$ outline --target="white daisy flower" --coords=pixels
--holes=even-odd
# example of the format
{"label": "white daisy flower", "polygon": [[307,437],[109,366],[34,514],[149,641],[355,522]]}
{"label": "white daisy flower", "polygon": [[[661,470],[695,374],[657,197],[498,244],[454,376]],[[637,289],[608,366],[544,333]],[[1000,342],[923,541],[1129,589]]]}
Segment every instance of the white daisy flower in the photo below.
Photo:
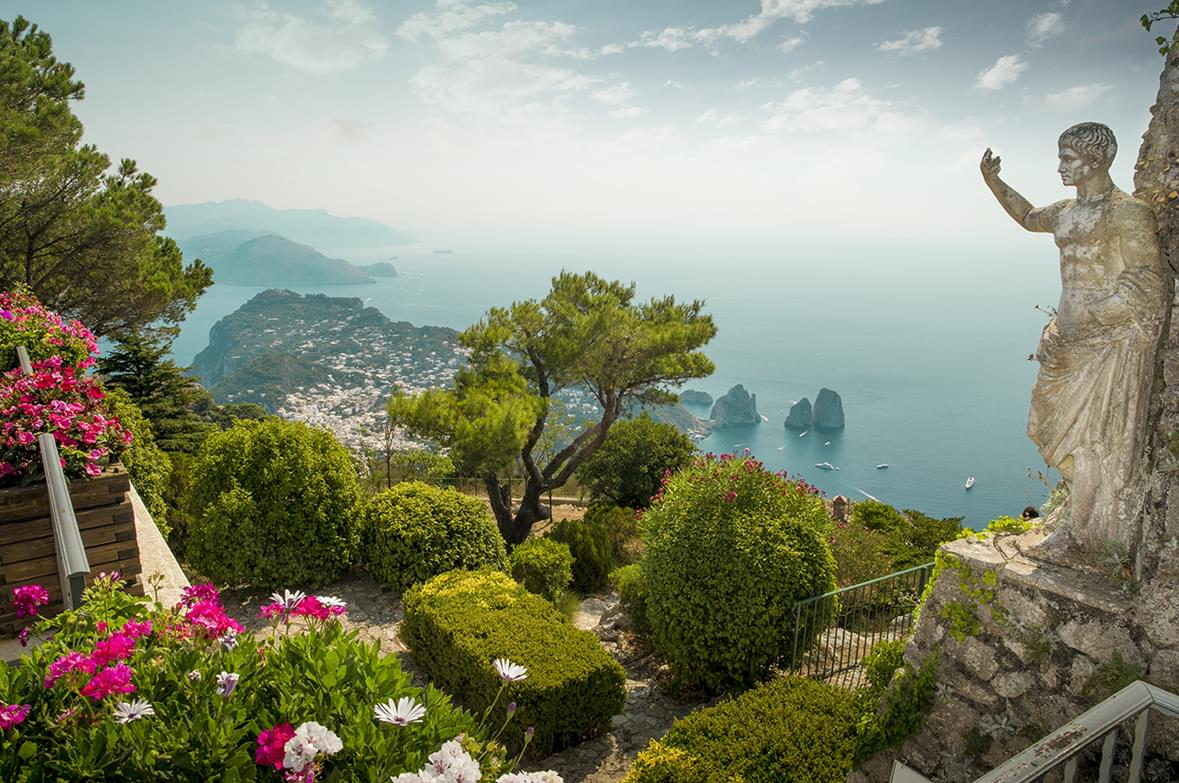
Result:
{"label": "white daisy flower", "polygon": [[527,675],[527,668],[513,663],[505,658],[498,658],[493,661],[493,665],[502,681],[506,683],[520,681],[525,679]]}
{"label": "white daisy flower", "polygon": [[155,714],[154,709],[151,704],[144,700],[136,698],[129,702],[119,702],[116,706],[114,713],[114,718],[117,723],[124,724],[137,720],[147,716],[151,716]]}
{"label": "white daisy flower", "polygon": [[426,713],[426,708],[410,697],[403,697],[395,702],[390,698],[387,703],[375,705],[373,709],[374,718],[379,721],[399,726],[405,726],[422,720]]}

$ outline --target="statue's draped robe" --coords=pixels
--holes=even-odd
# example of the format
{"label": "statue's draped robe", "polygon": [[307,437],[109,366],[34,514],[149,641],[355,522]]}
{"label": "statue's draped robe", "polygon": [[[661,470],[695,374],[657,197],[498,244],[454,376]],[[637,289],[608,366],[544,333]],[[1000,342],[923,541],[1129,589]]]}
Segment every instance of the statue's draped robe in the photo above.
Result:
{"label": "statue's draped robe", "polygon": [[[1058,315],[1045,327],[1036,356],[1041,365],[1032,394],[1027,432],[1048,464],[1059,469],[1070,486],[1069,529],[1080,543],[1096,546],[1119,540],[1118,530],[1120,493],[1129,482],[1147,430],[1147,414],[1166,285],[1155,247],[1154,262],[1128,266],[1120,253],[1119,227],[1112,215],[1114,208],[1126,209],[1132,198],[1116,190],[1106,212],[1071,221],[1066,212],[1073,202],[1061,202],[1043,210],[1041,220],[1053,220],[1057,243],[1061,248],[1062,297]],[[1153,217],[1143,204],[1145,225],[1153,232]]]}

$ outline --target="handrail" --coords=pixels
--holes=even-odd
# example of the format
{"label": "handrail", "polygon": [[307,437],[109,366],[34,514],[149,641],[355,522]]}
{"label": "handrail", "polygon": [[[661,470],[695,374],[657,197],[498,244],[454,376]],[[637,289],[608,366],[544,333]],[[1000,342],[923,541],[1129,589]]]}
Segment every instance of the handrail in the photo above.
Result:
{"label": "handrail", "polygon": [[1118,727],[1137,716],[1129,778],[1130,783],[1137,783],[1141,778],[1149,711],[1153,708],[1171,717],[1179,717],[1179,696],[1141,681],[1135,681],[987,774],[977,779],[974,783],[1026,783],[1039,779],[1048,772],[1065,764],[1064,780],[1068,783],[1075,779],[1077,757],[1089,744],[1104,738],[1100,781],[1108,781]]}
{"label": "handrail", "polygon": [[857,589],[868,587],[884,581],[890,581],[917,571],[930,570],[934,564],[932,560],[930,562],[878,577],[849,586],[840,588],[815,596],[799,600],[795,603],[804,605],[812,603]]}
{"label": "handrail", "polygon": [[[68,609],[79,608],[86,577],[91,571],[73,507],[54,436],[50,433],[41,433],[37,438],[48,491],[51,519],[63,604]],[[28,352],[23,345],[16,348],[22,372],[30,376],[33,372]]]}

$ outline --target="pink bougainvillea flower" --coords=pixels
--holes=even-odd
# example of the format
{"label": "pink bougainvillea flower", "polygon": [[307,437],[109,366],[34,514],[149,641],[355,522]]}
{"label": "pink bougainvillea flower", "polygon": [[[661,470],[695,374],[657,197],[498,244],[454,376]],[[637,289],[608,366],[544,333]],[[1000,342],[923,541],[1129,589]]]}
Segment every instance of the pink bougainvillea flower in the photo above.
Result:
{"label": "pink bougainvillea flower", "polygon": [[10,705],[0,704],[0,730],[6,730],[11,729],[20,724],[26,719],[31,709],[31,705],[26,704],[16,705]]}
{"label": "pink bougainvillea flower", "polygon": [[99,701],[108,696],[118,693],[133,693],[137,689],[131,680],[134,673],[132,669],[124,663],[120,663],[97,672],[91,680],[81,689],[81,694],[95,701]]}
{"label": "pink bougainvillea flower", "polygon": [[48,591],[40,585],[29,585],[14,588],[12,600],[17,618],[34,617],[37,613],[37,607],[48,604],[50,599]]}
{"label": "pink bougainvillea flower", "polygon": [[57,659],[50,665],[49,671],[43,682],[44,688],[51,688],[59,679],[72,672],[77,671],[85,673],[94,673],[96,666],[90,658],[75,651],[71,651]]}
{"label": "pink bougainvillea flower", "polygon": [[284,750],[285,744],[295,736],[295,728],[289,723],[282,723],[261,732],[257,738],[257,747],[255,757],[257,765],[272,767],[277,770],[281,770],[283,766]]}

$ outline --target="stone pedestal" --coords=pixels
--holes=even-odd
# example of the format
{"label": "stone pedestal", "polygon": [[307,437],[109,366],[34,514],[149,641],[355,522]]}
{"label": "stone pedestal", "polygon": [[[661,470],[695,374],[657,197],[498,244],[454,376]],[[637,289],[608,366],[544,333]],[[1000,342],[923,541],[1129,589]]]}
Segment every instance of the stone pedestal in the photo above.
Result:
{"label": "stone pedestal", "polygon": [[[1170,690],[1179,690],[1179,592],[1168,582],[1138,584],[1124,563],[1044,562],[1033,555],[1044,535],[1033,533],[956,541],[942,547],[944,566],[927,601],[904,657],[915,668],[932,655],[937,656],[937,695],[922,731],[894,753],[880,754],[851,779],[858,782],[887,781],[893,755],[927,775],[946,780],[970,780],[993,768],[1137,678]],[[1160,721],[1151,727],[1151,752],[1179,759],[1179,736],[1170,722]]]}

